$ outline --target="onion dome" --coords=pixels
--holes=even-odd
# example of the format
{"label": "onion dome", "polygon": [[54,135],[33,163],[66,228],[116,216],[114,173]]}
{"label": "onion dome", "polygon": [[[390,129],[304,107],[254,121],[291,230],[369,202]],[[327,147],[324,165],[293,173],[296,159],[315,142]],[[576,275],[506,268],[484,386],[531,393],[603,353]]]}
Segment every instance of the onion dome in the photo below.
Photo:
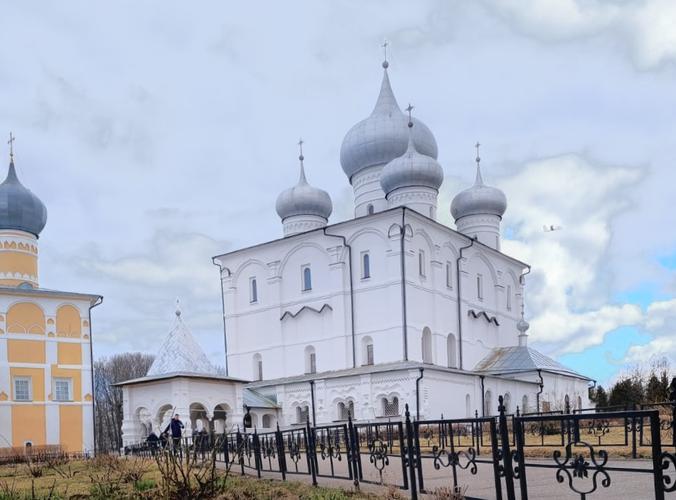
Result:
{"label": "onion dome", "polygon": [[473,186],[457,194],[454,198],[451,205],[451,213],[456,221],[463,217],[471,215],[483,215],[488,214],[502,217],[506,210],[507,206],[507,202],[505,194],[499,189],[484,184],[480,168],[480,159],[477,153],[477,168],[475,182]]}
{"label": "onion dome", "polygon": [[332,203],[329,194],[324,190],[311,186],[306,179],[303,162],[304,158],[301,148],[301,153],[299,157],[300,163],[300,177],[298,183],[294,186],[283,191],[278,197],[276,203],[276,210],[280,218],[283,220],[289,217],[303,215],[312,215],[321,217],[328,220],[332,212]]}
{"label": "onion dome", "polygon": [[[343,170],[349,179],[359,172],[369,167],[386,164],[395,158],[402,156],[407,150],[408,139],[407,118],[400,109],[392,90],[387,71],[388,64],[386,60],[383,64],[384,72],[380,92],[375,107],[370,116],[353,126],[347,133],[341,144],[340,159]],[[438,154],[437,143],[432,133],[426,125],[418,120],[414,120],[413,141],[418,152],[436,159]]]}
{"label": "onion dome", "polygon": [[381,186],[386,195],[399,188],[406,187],[424,187],[431,188],[438,191],[443,181],[443,169],[435,158],[419,153],[414,142],[413,135],[414,126],[412,121],[408,123],[409,131],[409,137],[407,149],[404,154],[390,161],[383,170],[380,176],[380,180]]}
{"label": "onion dome", "polygon": [[45,206],[39,198],[21,184],[16,174],[13,157],[10,162],[7,178],[0,185],[0,229],[13,229],[27,232],[37,237],[46,225],[47,217],[47,211]]}

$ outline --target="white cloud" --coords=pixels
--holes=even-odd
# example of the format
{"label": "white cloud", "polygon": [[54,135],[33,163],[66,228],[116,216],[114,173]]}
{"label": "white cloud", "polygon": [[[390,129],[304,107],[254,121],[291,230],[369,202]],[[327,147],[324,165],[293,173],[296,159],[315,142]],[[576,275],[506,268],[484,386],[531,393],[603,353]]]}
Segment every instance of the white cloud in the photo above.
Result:
{"label": "white cloud", "polygon": [[676,362],[676,299],[654,302],[647,308],[645,321],[643,326],[645,330],[652,335],[652,339],[645,345],[630,346],[627,357],[627,361],[640,363],[645,362],[656,356],[668,356],[674,362]]}
{"label": "white cloud", "polygon": [[[531,319],[531,338],[558,353],[578,352],[603,342],[605,334],[621,326],[638,324],[644,319],[640,307],[632,304],[612,304],[611,299],[612,277],[605,257],[612,242],[612,223],[614,218],[631,206],[629,195],[631,189],[641,178],[641,170],[624,167],[597,166],[577,155],[566,155],[530,162],[514,175],[500,182],[508,197],[509,205],[504,224],[514,232],[513,239],[505,239],[503,246],[504,251],[531,264],[533,270],[527,279],[526,299]],[[544,233],[542,225],[560,225],[562,230]]]}
{"label": "white cloud", "polygon": [[676,3],[672,0],[613,1],[603,0],[485,0],[488,9],[505,20],[518,31],[544,41],[564,41],[608,34],[617,37],[628,45],[636,65],[643,69],[658,67],[664,62],[676,62]]}

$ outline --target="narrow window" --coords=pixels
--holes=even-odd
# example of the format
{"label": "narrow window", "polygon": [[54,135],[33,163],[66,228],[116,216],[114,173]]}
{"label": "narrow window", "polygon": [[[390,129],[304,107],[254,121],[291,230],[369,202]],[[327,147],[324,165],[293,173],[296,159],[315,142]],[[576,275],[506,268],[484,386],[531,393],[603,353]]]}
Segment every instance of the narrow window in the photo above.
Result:
{"label": "narrow window", "polygon": [[32,401],[31,386],[31,377],[15,377],[14,380],[14,400],[19,401]]}
{"label": "narrow window", "polygon": [[392,417],[399,416],[400,412],[399,411],[399,402],[398,397],[394,396],[391,401],[386,398],[382,398],[383,414],[384,417]]}
{"label": "narrow window", "polygon": [[506,307],[508,311],[512,311],[512,288],[508,284],[507,288]]}
{"label": "narrow window", "polygon": [[447,288],[453,288],[453,284],[452,279],[453,279],[452,266],[451,262],[446,262],[446,284]]}
{"label": "narrow window", "polygon": [[362,255],[362,279],[370,278],[371,277],[370,270],[370,257],[368,252],[364,252]]}
{"label": "narrow window", "polygon": [[312,374],[316,373],[316,352],[314,346],[307,346],[305,349],[305,373],[309,373]]}
{"label": "narrow window", "polygon": [[480,274],[478,274],[476,279],[477,283],[477,297],[479,300],[483,300],[483,276]]}
{"label": "narrow window", "polygon": [[422,357],[423,363],[432,363],[432,335],[430,330],[428,327],[424,327],[422,335]]}
{"label": "narrow window", "polygon": [[425,275],[425,254],[423,250],[419,250],[419,272],[420,276],[424,277]]}
{"label": "narrow window", "polygon": [[254,364],[253,368],[254,374],[254,380],[258,381],[263,380],[263,367],[262,356],[258,353],[254,355],[253,360]]}
{"label": "narrow window", "polygon": [[367,209],[367,214],[370,215],[374,214],[374,206],[372,204],[368,204]]}
{"label": "narrow window", "polygon": [[250,278],[250,303],[256,303],[258,300],[257,285],[257,281],[255,277],[251,277],[253,278]]}
{"label": "narrow window", "polygon": [[309,266],[304,266],[302,272],[302,277],[303,285],[302,290],[304,291],[308,291],[312,289],[312,279],[311,270]]}
{"label": "narrow window", "polygon": [[60,378],[54,379],[54,392],[56,401],[72,401],[72,379]]}
{"label": "narrow window", "polygon": [[374,363],[374,347],[372,343],[368,343],[370,344],[367,344],[367,357],[366,364],[369,365],[373,365]]}

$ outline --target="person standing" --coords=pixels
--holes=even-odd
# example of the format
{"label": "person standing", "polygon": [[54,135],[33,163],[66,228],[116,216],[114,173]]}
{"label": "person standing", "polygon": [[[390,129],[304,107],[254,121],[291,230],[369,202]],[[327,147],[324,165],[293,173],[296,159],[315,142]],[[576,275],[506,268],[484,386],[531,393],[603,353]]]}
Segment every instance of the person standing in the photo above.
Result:
{"label": "person standing", "polygon": [[178,414],[175,414],[169,424],[164,431],[164,433],[171,433],[172,443],[175,450],[179,448],[182,435],[182,429],[184,429],[184,425],[181,421]]}

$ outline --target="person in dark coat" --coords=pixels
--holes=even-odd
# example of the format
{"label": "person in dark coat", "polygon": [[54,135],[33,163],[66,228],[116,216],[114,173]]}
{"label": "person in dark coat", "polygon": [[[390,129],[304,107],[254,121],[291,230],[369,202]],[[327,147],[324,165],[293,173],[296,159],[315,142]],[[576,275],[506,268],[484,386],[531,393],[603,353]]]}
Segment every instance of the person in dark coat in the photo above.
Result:
{"label": "person in dark coat", "polygon": [[174,449],[177,449],[180,445],[182,434],[182,429],[184,429],[184,424],[181,422],[178,414],[175,414],[169,424],[164,431],[166,433],[171,432],[171,436]]}
{"label": "person in dark coat", "polygon": [[159,446],[159,441],[160,441],[159,437],[154,433],[156,432],[151,432],[148,436],[146,440],[149,448],[153,456],[156,452]]}

